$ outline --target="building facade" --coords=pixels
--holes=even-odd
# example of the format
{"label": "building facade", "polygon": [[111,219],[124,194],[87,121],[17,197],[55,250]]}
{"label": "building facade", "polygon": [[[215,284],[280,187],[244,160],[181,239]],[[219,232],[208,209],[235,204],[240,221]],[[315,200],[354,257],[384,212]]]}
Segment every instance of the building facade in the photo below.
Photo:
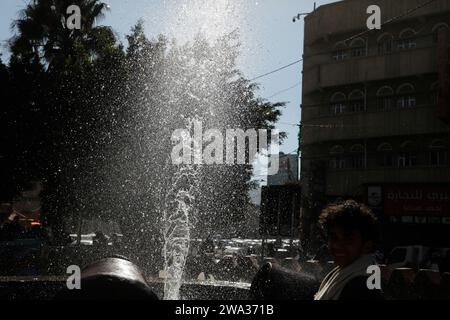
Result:
{"label": "building facade", "polygon": [[284,185],[288,183],[298,183],[298,173],[299,167],[298,169],[299,158],[297,154],[289,154],[279,153],[279,169],[277,173],[273,175],[267,175],[267,186],[275,186]]}
{"label": "building facade", "polygon": [[[450,0],[437,0],[423,7],[424,0],[345,0],[320,7],[305,18],[305,22],[301,142],[302,220],[307,230],[311,230],[322,207],[327,203],[342,199],[351,198],[369,203],[383,221],[386,238],[392,239],[392,233],[401,232],[403,243],[419,242],[435,229],[450,226],[450,102],[449,87]],[[380,6],[383,21],[398,17],[378,30],[367,31],[367,7],[374,4]]]}

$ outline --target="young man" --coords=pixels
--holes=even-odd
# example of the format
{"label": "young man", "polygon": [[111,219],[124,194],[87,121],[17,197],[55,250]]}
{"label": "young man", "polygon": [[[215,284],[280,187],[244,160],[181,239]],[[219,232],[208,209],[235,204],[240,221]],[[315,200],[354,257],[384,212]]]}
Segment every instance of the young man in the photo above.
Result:
{"label": "young man", "polygon": [[320,217],[319,221],[325,232],[328,238],[328,248],[336,266],[324,279],[318,291],[315,296],[315,300],[382,300],[383,296],[381,290],[377,289],[370,289],[367,283],[370,274],[366,272],[369,266],[376,265],[376,261],[372,255],[375,245],[378,240],[378,232],[377,219],[372,213],[369,208],[352,200],[349,200],[344,202],[330,205],[324,209]]}

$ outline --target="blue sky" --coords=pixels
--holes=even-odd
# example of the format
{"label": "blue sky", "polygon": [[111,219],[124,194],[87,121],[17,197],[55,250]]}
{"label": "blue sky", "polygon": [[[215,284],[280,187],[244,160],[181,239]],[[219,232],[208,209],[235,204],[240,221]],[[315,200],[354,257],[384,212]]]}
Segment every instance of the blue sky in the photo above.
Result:
{"label": "blue sky", "polygon": [[[241,36],[242,50],[238,65],[246,77],[250,79],[300,59],[302,55],[303,44],[303,21],[292,23],[293,16],[300,12],[311,12],[316,1],[317,6],[336,1],[324,0],[170,0],[103,0],[110,6],[110,10],[99,24],[112,26],[120,40],[125,43],[125,36],[139,19],[144,19],[147,35],[151,38],[163,33],[180,42],[186,42],[201,30],[212,38],[237,28]],[[293,88],[268,99],[272,101],[285,101],[287,104],[277,128],[288,133],[288,137],[280,150],[288,154],[294,152],[298,145],[298,129],[296,125],[300,120],[301,86],[301,64],[297,64],[289,68],[258,80],[261,86],[260,97],[268,98],[288,88]],[[1,49],[4,61],[8,54],[6,40],[12,36],[11,23],[20,9],[24,8],[28,0],[0,0],[0,33]]]}

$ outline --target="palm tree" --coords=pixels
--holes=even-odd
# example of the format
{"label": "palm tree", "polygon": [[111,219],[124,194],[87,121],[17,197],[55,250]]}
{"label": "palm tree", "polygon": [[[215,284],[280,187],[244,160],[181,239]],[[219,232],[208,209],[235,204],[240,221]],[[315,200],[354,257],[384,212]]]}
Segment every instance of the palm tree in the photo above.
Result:
{"label": "palm tree", "polygon": [[[13,22],[12,28],[18,31],[18,35],[10,40],[10,47],[13,55],[19,59],[31,61],[38,61],[47,65],[49,72],[57,66],[61,66],[67,61],[75,61],[80,59],[91,58],[97,54],[99,43],[98,38],[108,36],[114,38],[113,31],[107,27],[97,26],[98,19],[102,18],[108,6],[99,0],[32,0],[21,13],[18,19]],[[68,29],[66,25],[68,16],[67,8],[72,5],[77,5],[81,12],[81,30]]]}

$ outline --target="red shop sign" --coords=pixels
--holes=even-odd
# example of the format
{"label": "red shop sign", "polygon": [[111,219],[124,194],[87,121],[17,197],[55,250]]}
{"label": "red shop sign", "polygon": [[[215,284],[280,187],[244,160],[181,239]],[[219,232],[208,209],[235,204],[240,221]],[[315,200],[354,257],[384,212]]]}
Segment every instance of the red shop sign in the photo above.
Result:
{"label": "red shop sign", "polygon": [[394,215],[433,215],[450,216],[450,187],[443,186],[432,187],[434,186],[388,186],[384,188],[384,210],[385,214]]}

